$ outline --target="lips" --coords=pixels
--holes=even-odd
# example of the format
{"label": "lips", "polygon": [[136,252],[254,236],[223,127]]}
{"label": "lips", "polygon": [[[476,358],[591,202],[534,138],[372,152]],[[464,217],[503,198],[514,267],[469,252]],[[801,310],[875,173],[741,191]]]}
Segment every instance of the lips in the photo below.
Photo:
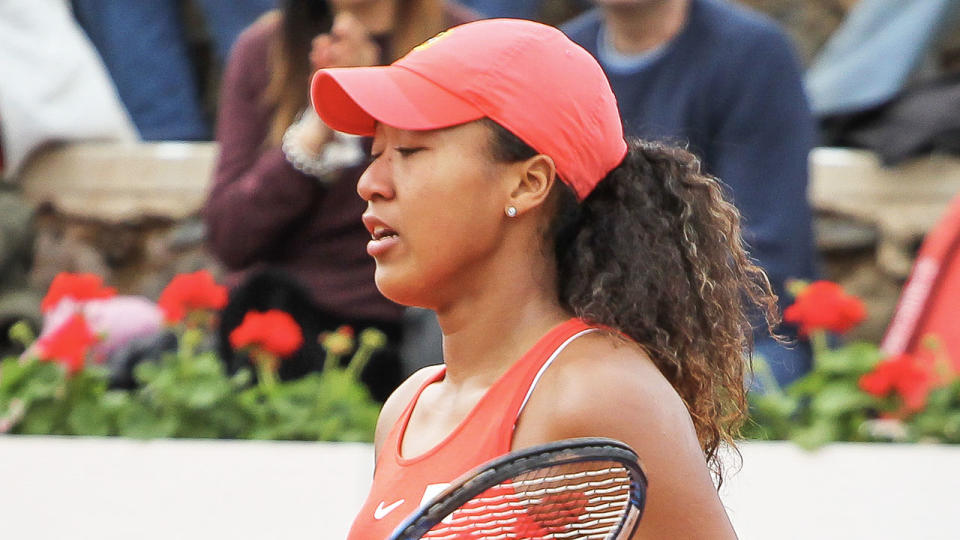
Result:
{"label": "lips", "polygon": [[371,238],[367,245],[367,251],[369,255],[376,257],[385,253],[399,242],[399,233],[393,228],[378,217],[370,213],[365,213],[362,218],[364,225],[370,234]]}
{"label": "lips", "polygon": [[397,231],[378,217],[368,212],[363,214],[362,221],[364,225],[370,234],[373,240],[379,240],[391,236],[398,236]]}
{"label": "lips", "polygon": [[384,226],[376,226],[371,234],[373,240],[380,240],[387,237],[395,237],[399,235],[396,232],[388,227]]}

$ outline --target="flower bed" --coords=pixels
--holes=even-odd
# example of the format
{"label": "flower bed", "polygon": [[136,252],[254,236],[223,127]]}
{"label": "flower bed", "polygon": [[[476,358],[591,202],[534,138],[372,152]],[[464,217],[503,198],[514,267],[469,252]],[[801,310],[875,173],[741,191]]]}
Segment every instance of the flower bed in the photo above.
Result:
{"label": "flower bed", "polygon": [[852,329],[865,317],[862,301],[846,294],[837,284],[827,282],[795,284],[796,302],[784,312],[785,321],[797,325],[801,335],[810,339],[813,351],[813,370],[783,389],[775,382],[762,358],[754,358],[757,380],[762,390],[750,392],[751,418],[746,427],[748,437],[760,439],[791,439],[806,448],[814,448],[835,441],[931,442],[960,443],[960,364],[950,360],[936,335],[926,336],[923,350],[915,354],[885,355],[876,345],[860,342],[831,345],[840,341],[834,338]]}
{"label": "flower bed", "polygon": [[[355,338],[348,328],[321,338],[326,355],[322,371],[289,381],[278,381],[277,373],[285,357],[300,347],[304,338],[294,319],[281,311],[249,312],[230,336],[231,346],[251,358],[252,368],[230,373],[208,344],[217,313],[227,301],[227,292],[205,271],[177,276],[161,294],[157,305],[142,298],[119,297],[96,276],[61,274],[53,282],[42,304],[46,322],[43,333],[36,339],[25,325],[15,325],[10,334],[27,349],[23,356],[0,360],[0,433],[59,435],[120,435],[141,438],[175,437],[371,441],[379,408],[357,378],[373,352],[385,342],[383,334],[368,328]],[[785,320],[795,325],[814,347],[813,371],[783,389],[779,387],[761,358],[755,362],[757,383],[763,390],[750,393],[751,415],[745,434],[754,439],[790,439],[809,449],[835,441],[960,442],[960,364],[949,359],[935,336],[927,336],[925,349],[916,354],[887,357],[872,343],[841,343],[833,338],[855,327],[866,316],[861,302],[832,283],[795,284],[796,302],[785,311]],[[153,361],[143,362],[134,371],[135,384],[128,390],[109,387],[109,370],[102,363],[122,342],[149,333],[167,332],[174,345]],[[356,349],[348,364],[340,360]]]}
{"label": "flower bed", "polygon": [[[323,370],[295,380],[279,381],[276,374],[283,359],[298,349],[304,340],[300,328],[290,315],[280,311],[249,312],[230,336],[231,346],[249,356],[256,372],[243,368],[231,374],[208,345],[217,312],[227,301],[226,289],[216,283],[207,271],[177,276],[162,293],[156,306],[144,299],[120,298],[96,276],[63,274],[55,279],[42,305],[46,320],[43,333],[36,340],[25,324],[14,325],[10,335],[27,349],[22,356],[0,360],[0,433],[55,435],[119,435],[140,438],[170,437],[280,439],[342,441],[371,441],[379,409],[358,377],[373,352],[384,345],[385,337],[378,330],[366,329],[355,338],[348,327],[322,338],[326,354]],[[111,370],[103,364],[109,354],[138,335],[169,334],[174,344],[155,358],[138,364],[134,371],[136,385],[131,389],[110,388]],[[340,358],[356,350],[344,367]]]}

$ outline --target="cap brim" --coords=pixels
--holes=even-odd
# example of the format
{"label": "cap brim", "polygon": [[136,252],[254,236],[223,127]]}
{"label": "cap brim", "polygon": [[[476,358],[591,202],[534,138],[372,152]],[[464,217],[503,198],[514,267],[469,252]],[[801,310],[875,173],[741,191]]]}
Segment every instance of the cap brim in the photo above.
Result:
{"label": "cap brim", "polygon": [[401,66],[386,66],[347,68],[331,68],[320,70],[314,75],[311,85],[311,95],[313,106],[322,120],[335,130],[356,135],[372,136],[377,122],[397,128],[408,130],[427,130],[445,128],[483,118],[485,114],[468,102],[416,73]]}

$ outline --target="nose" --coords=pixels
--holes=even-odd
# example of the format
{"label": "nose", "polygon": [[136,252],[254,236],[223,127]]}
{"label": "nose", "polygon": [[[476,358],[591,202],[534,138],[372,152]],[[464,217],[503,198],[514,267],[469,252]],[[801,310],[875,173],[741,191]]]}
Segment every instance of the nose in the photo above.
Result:
{"label": "nose", "polygon": [[369,202],[378,199],[391,199],[395,196],[390,165],[386,156],[382,156],[370,164],[363,173],[357,183],[357,191],[362,199]]}

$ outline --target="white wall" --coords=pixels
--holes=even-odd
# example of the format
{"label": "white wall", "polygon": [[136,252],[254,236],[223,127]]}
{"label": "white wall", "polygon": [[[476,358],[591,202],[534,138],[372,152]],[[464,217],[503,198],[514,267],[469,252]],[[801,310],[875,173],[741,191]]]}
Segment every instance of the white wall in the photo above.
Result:
{"label": "white wall", "polygon": [[364,497],[372,472],[372,451],[368,445],[277,442],[218,441],[177,441],[163,440],[143,442],[115,438],[97,439],[0,436],[0,538],[7,540],[187,540],[192,539],[219,540],[344,539],[351,518]]}
{"label": "white wall", "polygon": [[785,539],[812,540],[843,539],[960,540],[960,446],[872,444],[834,444],[814,453],[806,452],[789,443],[757,443],[742,444],[743,468],[721,492],[729,513],[741,538],[745,540]]}
{"label": "white wall", "polygon": [[[0,539],[70,539],[215,540],[342,539],[366,492],[372,470],[372,451],[368,445],[221,441],[132,441],[128,440],[0,436]],[[960,539],[960,447],[880,445],[835,445],[814,454],[804,453],[788,443],[751,443],[742,445],[744,466],[726,484],[721,494],[742,540],[795,539]]]}

